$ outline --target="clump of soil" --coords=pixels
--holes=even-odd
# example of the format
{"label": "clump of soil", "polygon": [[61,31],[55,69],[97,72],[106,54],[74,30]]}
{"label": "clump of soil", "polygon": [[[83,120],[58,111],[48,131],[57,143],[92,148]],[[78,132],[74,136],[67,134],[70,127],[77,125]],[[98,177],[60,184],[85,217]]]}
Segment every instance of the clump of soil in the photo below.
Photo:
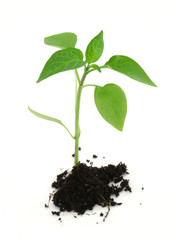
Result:
{"label": "clump of soil", "polygon": [[[79,214],[84,214],[86,210],[92,210],[95,205],[97,204],[103,207],[107,206],[109,211],[111,206],[120,205],[122,204],[116,202],[113,197],[118,197],[121,191],[127,191],[132,192],[129,184],[129,180],[123,178],[124,175],[128,174],[126,165],[120,162],[117,166],[109,164],[111,165],[98,168],[99,167],[88,166],[84,163],[80,163],[75,168],[75,165],[69,173],[67,170],[57,176],[57,180],[52,183],[52,187],[56,189],[52,197],[53,203],[58,207],[60,212],[57,213],[58,216],[61,211],[73,211]],[[53,213],[56,214],[56,212]]]}

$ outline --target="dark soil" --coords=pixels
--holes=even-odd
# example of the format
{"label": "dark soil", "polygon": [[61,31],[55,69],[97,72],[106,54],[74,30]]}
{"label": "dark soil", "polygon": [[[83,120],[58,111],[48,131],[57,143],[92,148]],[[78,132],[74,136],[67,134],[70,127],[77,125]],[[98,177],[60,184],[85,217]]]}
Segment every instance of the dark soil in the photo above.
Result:
{"label": "dark soil", "polygon": [[[97,168],[99,167],[88,166],[84,163],[80,163],[76,168],[75,165],[69,173],[67,170],[57,176],[57,180],[52,183],[52,187],[57,190],[52,195],[52,200],[55,205],[60,208],[58,212],[53,212],[53,214],[60,215],[60,212],[68,211],[68,212],[72,211],[78,213],[79,215],[84,214],[86,210],[92,210],[95,205],[97,204],[103,207],[107,206],[108,211],[104,218],[104,221],[109,212],[110,206],[121,205],[121,203],[118,203],[113,199],[119,196],[120,192],[125,191],[131,192],[131,189],[129,185],[129,180],[123,178],[124,175],[128,174],[126,165],[120,162],[117,166],[113,165],[109,165],[104,167]],[[99,216],[103,216],[103,212],[102,214]]]}

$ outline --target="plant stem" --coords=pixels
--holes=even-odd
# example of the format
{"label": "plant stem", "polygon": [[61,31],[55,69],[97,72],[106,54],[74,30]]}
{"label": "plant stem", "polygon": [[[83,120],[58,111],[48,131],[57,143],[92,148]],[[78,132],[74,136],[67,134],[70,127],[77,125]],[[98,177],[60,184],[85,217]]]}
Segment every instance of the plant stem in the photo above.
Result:
{"label": "plant stem", "polygon": [[75,113],[75,158],[74,165],[77,166],[79,162],[79,142],[80,132],[79,121],[80,105],[80,101],[81,97],[82,87],[84,83],[86,75],[87,75],[86,70],[86,69],[85,67],[84,73],[81,79],[78,89],[76,98]]}
{"label": "plant stem", "polygon": [[82,89],[80,85],[77,92],[76,102],[75,111],[75,160],[74,165],[77,166],[79,161],[79,139],[80,135],[79,120],[80,104],[81,93]]}
{"label": "plant stem", "polygon": [[77,69],[73,70],[75,71],[75,74],[78,82],[80,85],[80,80],[79,75]]}
{"label": "plant stem", "polygon": [[91,87],[89,86],[93,87],[97,87],[99,85],[91,84],[86,84],[82,86],[82,88],[87,87]]}

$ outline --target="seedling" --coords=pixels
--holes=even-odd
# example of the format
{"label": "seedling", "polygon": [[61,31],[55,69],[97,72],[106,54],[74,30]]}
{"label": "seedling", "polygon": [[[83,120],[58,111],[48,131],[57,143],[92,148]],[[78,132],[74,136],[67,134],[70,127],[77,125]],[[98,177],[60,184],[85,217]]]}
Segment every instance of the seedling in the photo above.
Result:
{"label": "seedling", "polygon": [[[81,50],[75,48],[77,40],[77,36],[73,33],[68,32],[50,36],[44,39],[45,44],[60,48],[61,50],[56,51],[47,61],[37,81],[39,83],[55,74],[65,71],[74,70],[76,83],[75,85],[76,89],[75,104],[75,136],[69,130],[60,120],[37,112],[28,107],[32,114],[43,119],[55,122],[63,126],[75,141],[75,158],[74,165],[77,166],[79,162],[79,147],[80,129],[79,124],[80,102],[82,91],[85,87],[95,87],[94,96],[95,104],[101,116],[116,129],[122,132],[127,110],[127,102],[125,94],[121,88],[118,85],[109,83],[104,86],[99,86],[95,84],[85,84],[85,78],[92,72],[97,70],[100,74],[102,70],[107,68],[121,73],[139,82],[155,87],[156,86],[137,62],[127,56],[119,55],[113,55],[103,66],[98,66],[96,63],[102,55],[104,47],[103,35],[103,31],[102,31],[91,40],[86,49],[85,56],[85,61]],[[84,68],[83,74],[81,78],[80,77],[77,69],[82,67]]]}

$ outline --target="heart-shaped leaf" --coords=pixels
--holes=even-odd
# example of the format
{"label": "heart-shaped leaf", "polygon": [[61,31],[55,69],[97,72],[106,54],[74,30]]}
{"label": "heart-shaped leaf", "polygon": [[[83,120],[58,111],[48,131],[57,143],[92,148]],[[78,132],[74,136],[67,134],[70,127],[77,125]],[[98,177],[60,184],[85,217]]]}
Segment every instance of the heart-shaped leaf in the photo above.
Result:
{"label": "heart-shaped leaf", "polygon": [[127,102],[125,94],[122,89],[118,86],[114,84],[108,84],[103,87],[99,86],[95,87],[94,97],[96,106],[99,112],[104,119],[114,127],[119,130],[122,131],[127,111]]}
{"label": "heart-shaped leaf", "polygon": [[66,32],[64,33],[58,34],[46,37],[44,40],[44,43],[51,46],[57,47],[62,49],[69,48],[74,48],[76,44],[77,40],[77,38],[76,34],[68,32]]}
{"label": "heart-shaped leaf", "polygon": [[37,82],[37,83],[57,73],[69,70],[76,69],[85,65],[85,63],[83,60],[83,54],[79,49],[73,48],[65,48],[67,49],[60,50],[55,52],[46,63],[41,73]]}
{"label": "heart-shaped leaf", "polygon": [[105,66],[117,71],[128,76],[129,77],[140,82],[153,86],[156,86],[151,80],[145,72],[137,62],[136,62],[132,59],[126,56],[118,55],[114,55],[116,56],[111,57],[107,63],[106,62]]}
{"label": "heart-shaped leaf", "polygon": [[103,31],[101,31],[98,35],[91,40],[87,47],[85,55],[86,57],[86,61],[87,59],[88,63],[93,63],[97,61],[101,56],[103,52],[104,46],[103,35]]}

